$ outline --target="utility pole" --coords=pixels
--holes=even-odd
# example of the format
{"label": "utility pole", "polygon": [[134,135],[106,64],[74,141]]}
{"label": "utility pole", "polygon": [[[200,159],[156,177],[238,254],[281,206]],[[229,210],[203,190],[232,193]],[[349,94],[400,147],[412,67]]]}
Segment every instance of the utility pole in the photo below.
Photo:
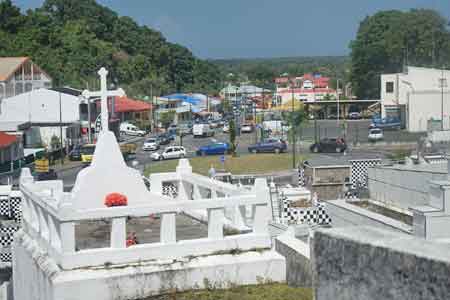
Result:
{"label": "utility pole", "polygon": [[444,128],[444,87],[447,87],[447,82],[445,77],[444,76],[444,67],[442,67],[441,72],[441,77],[439,80],[439,85],[441,89],[441,129],[443,132]]}
{"label": "utility pole", "polygon": [[[86,102],[87,100],[88,119],[88,143],[92,143],[91,128],[91,105],[90,100],[89,98],[85,98]],[[87,81],[86,84],[86,89],[89,90],[89,85]]]}
{"label": "utility pole", "polygon": [[292,95],[291,104],[291,124],[293,144],[293,154],[292,159],[293,157],[292,165],[294,170],[296,167],[296,127],[294,123],[294,100],[295,102],[294,95],[294,86],[292,82],[291,83],[291,97]]}
{"label": "utility pole", "polygon": [[339,130],[339,125],[340,121],[339,123],[340,115],[340,103],[339,86],[339,79],[337,79],[337,88],[336,86],[337,94],[337,126]]}
{"label": "utility pole", "polygon": [[59,115],[60,139],[60,156],[61,164],[64,164],[63,149],[63,137],[62,120],[62,105],[61,92],[59,92]]}

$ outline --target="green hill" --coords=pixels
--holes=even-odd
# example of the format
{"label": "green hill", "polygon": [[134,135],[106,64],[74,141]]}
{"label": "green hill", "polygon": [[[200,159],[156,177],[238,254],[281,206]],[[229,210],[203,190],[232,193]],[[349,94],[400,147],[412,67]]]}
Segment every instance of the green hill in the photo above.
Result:
{"label": "green hill", "polygon": [[136,96],[155,95],[179,91],[196,91],[205,92],[217,89],[221,78],[219,68],[211,63],[198,59],[186,48],[179,45],[167,42],[161,33],[146,26],[140,26],[131,18],[119,15],[108,8],[98,4],[93,0],[46,0],[40,8],[23,13],[9,0],[0,1],[0,56],[29,56],[53,77],[55,85],[69,85],[83,89],[89,82],[89,86],[98,85],[96,72],[102,65],[110,71],[110,78],[114,83],[126,88],[129,95]]}

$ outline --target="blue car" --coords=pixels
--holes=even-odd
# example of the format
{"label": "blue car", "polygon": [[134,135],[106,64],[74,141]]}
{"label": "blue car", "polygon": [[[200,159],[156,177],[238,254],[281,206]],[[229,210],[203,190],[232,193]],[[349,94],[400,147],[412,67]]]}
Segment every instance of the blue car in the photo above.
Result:
{"label": "blue car", "polygon": [[219,142],[207,145],[198,148],[196,152],[197,156],[213,155],[222,154],[222,155],[228,153],[230,150],[230,145],[227,143],[226,143]]}
{"label": "blue car", "polygon": [[252,153],[257,153],[268,152],[277,153],[286,152],[287,150],[287,146],[286,142],[280,139],[269,138],[259,143],[251,145],[248,147],[248,151]]}

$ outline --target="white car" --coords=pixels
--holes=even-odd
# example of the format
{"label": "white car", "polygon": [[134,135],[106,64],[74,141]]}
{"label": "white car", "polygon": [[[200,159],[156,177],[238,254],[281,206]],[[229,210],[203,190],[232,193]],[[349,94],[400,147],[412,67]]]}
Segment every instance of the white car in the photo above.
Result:
{"label": "white car", "polygon": [[158,150],[160,146],[159,145],[158,139],[154,138],[149,138],[144,141],[142,148],[143,151],[153,151]]}
{"label": "white car", "polygon": [[229,124],[227,123],[225,123],[222,130],[223,130],[223,133],[228,133],[230,128],[229,129]]}
{"label": "white car", "polygon": [[184,158],[186,155],[186,151],[184,147],[180,146],[172,146],[165,148],[163,152],[159,153],[158,152],[152,153],[150,157],[151,157],[152,160],[158,160],[175,159]]}
{"label": "white car", "polygon": [[241,133],[249,133],[253,132],[253,125],[249,124],[243,124],[241,128]]}
{"label": "white car", "polygon": [[368,139],[370,141],[378,141],[384,139],[383,132],[380,128],[374,128],[369,130]]}

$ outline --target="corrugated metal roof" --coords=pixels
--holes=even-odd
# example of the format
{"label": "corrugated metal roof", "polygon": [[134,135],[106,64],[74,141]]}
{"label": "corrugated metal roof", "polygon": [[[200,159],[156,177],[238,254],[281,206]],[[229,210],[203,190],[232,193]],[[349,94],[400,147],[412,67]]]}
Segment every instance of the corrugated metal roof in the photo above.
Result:
{"label": "corrugated metal roof", "polygon": [[0,148],[4,148],[16,142],[17,138],[15,135],[10,135],[6,133],[2,132],[0,132]]}
{"label": "corrugated metal roof", "polygon": [[29,59],[28,57],[0,57],[0,81],[4,81],[8,79],[19,67]]}

